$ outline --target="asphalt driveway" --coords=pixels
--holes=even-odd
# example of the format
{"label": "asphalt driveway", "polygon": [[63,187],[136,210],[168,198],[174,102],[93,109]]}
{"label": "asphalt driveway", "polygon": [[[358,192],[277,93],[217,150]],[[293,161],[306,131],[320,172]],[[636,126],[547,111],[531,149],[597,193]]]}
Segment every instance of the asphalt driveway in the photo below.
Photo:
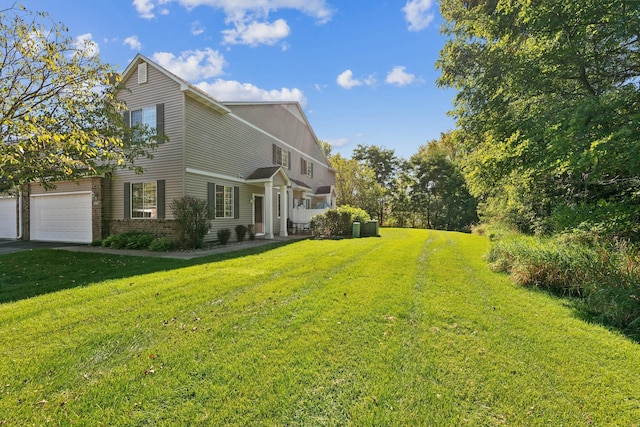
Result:
{"label": "asphalt driveway", "polygon": [[0,239],[0,254],[6,254],[15,252],[24,251],[35,249],[46,248],[56,248],[74,246],[76,245],[68,243],[52,242],[44,242],[28,241],[16,240]]}

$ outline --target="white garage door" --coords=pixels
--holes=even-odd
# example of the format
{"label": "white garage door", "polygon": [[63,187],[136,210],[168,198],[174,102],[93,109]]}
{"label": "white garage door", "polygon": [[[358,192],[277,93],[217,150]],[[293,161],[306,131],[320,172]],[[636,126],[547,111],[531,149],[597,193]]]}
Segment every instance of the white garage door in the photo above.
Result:
{"label": "white garage door", "polygon": [[4,197],[0,196],[0,238],[7,238],[14,239],[17,237],[16,216],[16,198],[12,197]]}
{"label": "white garage door", "polygon": [[55,241],[77,243],[90,243],[92,239],[92,223],[91,192],[81,192],[77,193],[32,195],[30,199],[30,240],[47,241]]}

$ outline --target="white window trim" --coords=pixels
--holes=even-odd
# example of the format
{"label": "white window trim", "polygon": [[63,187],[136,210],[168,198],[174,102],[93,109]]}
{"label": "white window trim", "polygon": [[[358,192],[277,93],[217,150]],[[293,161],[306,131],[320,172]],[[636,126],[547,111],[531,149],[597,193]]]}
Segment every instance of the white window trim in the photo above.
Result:
{"label": "white window trim", "polygon": [[[235,218],[234,205],[235,207],[234,192],[234,187],[222,184],[215,184],[215,199],[214,203],[215,209],[215,218],[226,219],[231,219]],[[223,193],[223,216],[218,216],[218,187],[223,187],[222,195]],[[231,189],[230,194],[230,216],[227,215],[226,208],[226,201],[227,189]]]}
{"label": "white window trim", "polygon": [[[131,111],[130,116],[131,126],[137,125],[138,123],[134,123],[134,113],[140,112],[141,116],[141,120],[139,124],[143,126],[147,126],[151,130],[155,130],[157,123],[156,106],[146,107],[137,109]],[[144,119],[145,119],[145,112],[153,112],[154,119],[152,123],[146,123]]]}
{"label": "white window trim", "polygon": [[[130,201],[129,205],[130,211],[130,219],[135,220],[152,220],[157,219],[158,212],[158,186],[157,181],[146,181],[144,182],[135,182],[130,184],[131,187],[130,192]],[[148,217],[142,216],[134,216],[134,185],[138,185],[143,184],[143,195],[144,193],[144,186],[147,184],[155,184],[155,208],[152,215]],[[145,207],[143,202],[142,210],[144,211]]]}
{"label": "white window trim", "polygon": [[[288,168],[288,151],[281,147],[276,145],[276,163],[284,168]],[[281,160],[279,164],[277,161],[279,155]]]}

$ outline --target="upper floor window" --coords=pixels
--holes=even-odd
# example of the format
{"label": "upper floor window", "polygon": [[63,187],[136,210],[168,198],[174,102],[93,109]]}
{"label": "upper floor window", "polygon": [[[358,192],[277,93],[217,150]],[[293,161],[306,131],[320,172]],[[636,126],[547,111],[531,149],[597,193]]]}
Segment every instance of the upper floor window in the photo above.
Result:
{"label": "upper floor window", "polygon": [[157,124],[156,115],[157,106],[154,106],[132,111],[131,112],[131,127],[138,125],[147,127],[150,129],[155,129]]}
{"label": "upper floor window", "polygon": [[290,156],[291,156],[290,152],[274,144],[273,147],[273,163],[284,167],[290,170]]}
{"label": "upper floor window", "polygon": [[234,187],[221,185],[215,185],[215,214],[216,218],[234,218]]}
{"label": "upper floor window", "polygon": [[158,104],[154,106],[123,112],[124,124],[134,129],[133,137],[136,139],[142,137],[149,137],[155,135],[164,135],[164,104]]}
{"label": "upper floor window", "polygon": [[310,177],[313,177],[313,163],[306,160],[307,159],[302,158],[301,161],[301,173]]}

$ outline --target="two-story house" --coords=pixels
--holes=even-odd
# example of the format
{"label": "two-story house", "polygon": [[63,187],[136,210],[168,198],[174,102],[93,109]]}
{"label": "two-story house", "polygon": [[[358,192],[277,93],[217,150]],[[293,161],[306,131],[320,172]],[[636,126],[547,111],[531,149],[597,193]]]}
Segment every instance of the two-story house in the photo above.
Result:
{"label": "two-story house", "polygon": [[276,235],[287,235],[287,219],[292,223],[309,221],[306,212],[335,205],[335,173],[330,167],[316,136],[299,104],[295,102],[221,102],[141,55],[137,55],[123,73],[123,83],[127,87],[118,94],[128,107],[124,120],[132,124],[143,122],[168,138],[155,150],[153,159],[139,159],[137,164],[144,166],[145,172],[139,175],[127,170],[120,170],[107,177],[91,177],[76,183],[58,183],[56,190],[47,192],[38,185],[27,186],[18,198],[1,198],[0,237],[87,243],[113,233],[128,230],[143,230],[162,236],[175,236],[176,230],[170,205],[174,199],[187,195],[207,200],[213,217],[211,234],[204,240],[214,240],[218,229],[254,224],[258,234],[268,239]]}

